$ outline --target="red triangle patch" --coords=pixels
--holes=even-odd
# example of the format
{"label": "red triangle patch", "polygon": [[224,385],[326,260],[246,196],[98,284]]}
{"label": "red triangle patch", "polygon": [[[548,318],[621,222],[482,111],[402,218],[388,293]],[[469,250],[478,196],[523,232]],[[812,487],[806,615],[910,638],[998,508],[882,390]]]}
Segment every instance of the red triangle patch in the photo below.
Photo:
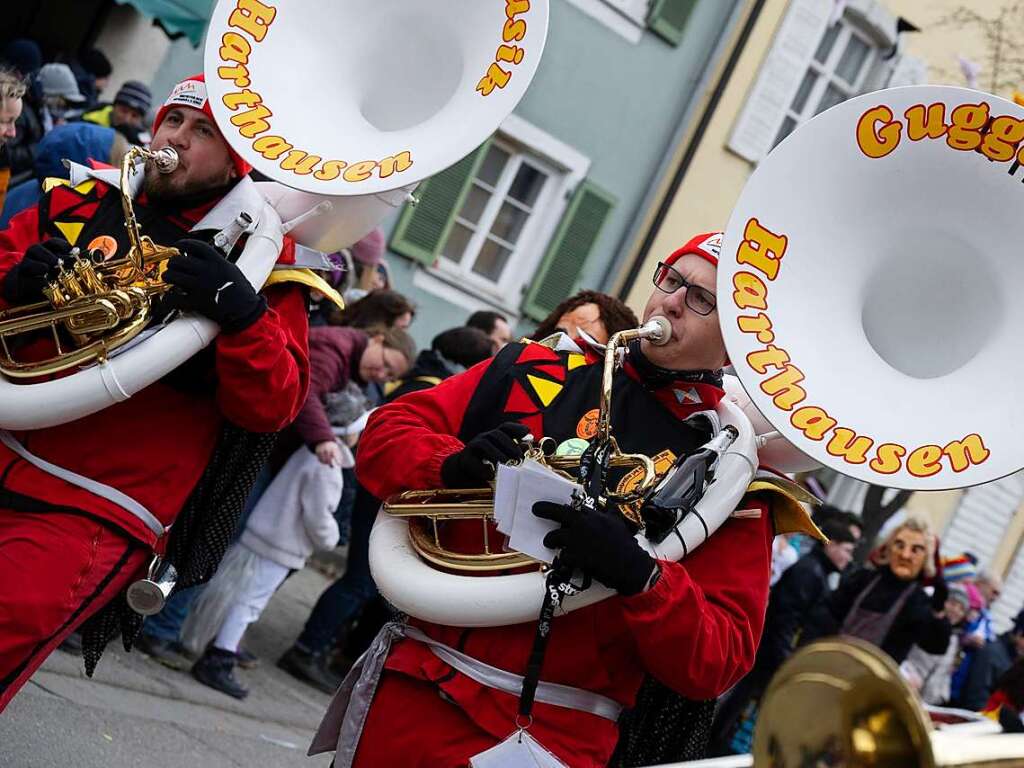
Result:
{"label": "red triangle patch", "polygon": [[53,189],[50,194],[48,216],[51,220],[56,218],[69,209],[83,202],[83,196],[76,192],[65,186],[60,186]]}
{"label": "red triangle patch", "polygon": [[559,382],[564,382],[566,373],[564,366],[559,362],[559,364],[542,364],[538,365],[534,368],[534,372],[542,373],[547,375]]}
{"label": "red triangle patch", "polygon": [[516,361],[516,365],[535,361],[550,362],[558,361],[558,356],[555,351],[536,343],[528,343]]}
{"label": "red triangle patch", "polygon": [[80,216],[84,218],[91,218],[95,213],[98,207],[98,202],[90,202],[82,205],[73,212],[75,216]]}
{"label": "red triangle patch", "polygon": [[543,431],[543,419],[542,414],[538,413],[520,418],[519,422],[527,427],[536,441],[544,436]]}
{"label": "red triangle patch", "polygon": [[538,406],[532,399],[521,384],[517,381],[513,381],[511,390],[504,409],[504,413],[529,413],[538,411]]}

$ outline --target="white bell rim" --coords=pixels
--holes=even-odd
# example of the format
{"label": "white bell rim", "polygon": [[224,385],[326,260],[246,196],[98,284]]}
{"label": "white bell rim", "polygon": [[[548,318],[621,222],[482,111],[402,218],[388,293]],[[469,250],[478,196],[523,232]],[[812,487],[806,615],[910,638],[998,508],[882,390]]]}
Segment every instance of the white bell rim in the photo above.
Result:
{"label": "white bell rim", "polygon": [[[240,0],[218,0],[209,24],[205,54],[206,89],[215,118],[229,144],[260,172],[286,185],[320,195],[365,195],[412,184],[450,167],[487,139],[523,97],[539,65],[547,34],[549,0],[450,0],[439,6],[414,6],[403,0],[304,0],[300,3],[267,0],[274,13],[259,41],[238,19],[231,23]],[[264,139],[263,153],[271,136],[283,138],[293,148],[321,158],[314,170],[301,173],[279,167],[287,154],[268,160],[253,144]],[[266,129],[248,138],[231,121],[251,109],[270,109]],[[476,89],[494,65],[509,76],[502,87],[493,87],[486,95]],[[224,102],[224,96],[245,91],[260,96],[254,107],[236,102],[233,110]],[[408,150],[413,165],[388,163],[387,158],[398,158]],[[325,164],[329,159],[348,163],[344,170]]]}
{"label": "white bell rim", "polygon": [[[1024,360],[1013,354],[1018,329],[1024,326],[1024,305],[1011,294],[1024,279],[1015,233],[1024,212],[1020,173],[1009,174],[1014,160],[995,161],[979,152],[951,148],[951,134],[911,139],[907,110],[926,116],[928,105],[941,104],[946,124],[960,105],[988,105],[989,114],[1024,122],[1024,107],[988,94],[948,86],[913,86],[866,94],[833,107],[797,129],[758,166],[742,192],[728,223],[718,273],[719,313],[730,360],[753,403],[787,440],[808,456],[844,474],[869,483],[913,490],[941,490],[983,483],[1011,474],[1024,466],[1018,435],[1024,422],[1024,401],[990,395],[984,384],[1022,380]],[[771,345],[784,350],[803,379],[796,384],[806,395],[801,402],[777,405],[764,382],[783,372],[778,365],[755,370],[747,356]],[[770,265],[742,249],[748,225],[788,237],[773,280]],[[816,441],[793,423],[827,425],[818,412],[803,408],[820,408],[841,427],[872,441],[870,448],[843,459],[834,427]],[[750,273],[766,288],[766,307],[737,305],[737,278],[760,293]],[[771,331],[741,330],[738,318],[763,315],[771,321]],[[887,128],[874,108],[886,107],[901,128]],[[862,150],[857,139],[858,123],[864,129]],[[955,141],[970,142],[958,129]]]}

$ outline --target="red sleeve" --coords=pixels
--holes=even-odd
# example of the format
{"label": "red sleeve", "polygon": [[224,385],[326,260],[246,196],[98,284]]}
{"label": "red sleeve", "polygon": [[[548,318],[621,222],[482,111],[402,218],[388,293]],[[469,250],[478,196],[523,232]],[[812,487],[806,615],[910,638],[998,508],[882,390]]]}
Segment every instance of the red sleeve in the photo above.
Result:
{"label": "red sleeve", "polygon": [[282,429],[294,419],[305,399],[309,380],[308,341],[308,324],[304,290],[293,284],[281,284],[265,290],[269,308],[256,323],[237,333],[219,335],[216,340],[216,370],[218,378],[217,402],[222,414],[234,424],[254,432],[273,432]]}
{"label": "red sleeve", "polygon": [[[25,251],[29,246],[40,242],[38,216],[38,208],[34,206],[20,212],[10,219],[7,228],[0,232],[0,281],[4,278],[11,268],[23,259]],[[0,297],[0,306],[6,307],[6,303]]]}
{"label": "red sleeve", "polygon": [[769,508],[764,502],[744,500],[744,508],[761,508],[760,519],[729,519],[719,531],[682,562],[662,562],[662,577],[650,591],[618,601],[646,671],[685,697],[702,700],[718,697],[751,669],[763,628],[768,596],[773,528]]}
{"label": "red sleeve", "polygon": [[360,439],[356,469],[359,482],[379,500],[401,491],[441,487],[440,469],[444,459],[462,449],[463,444],[457,437],[467,405],[491,361],[487,360],[458,375],[446,379],[433,388],[405,395],[373,412]]}

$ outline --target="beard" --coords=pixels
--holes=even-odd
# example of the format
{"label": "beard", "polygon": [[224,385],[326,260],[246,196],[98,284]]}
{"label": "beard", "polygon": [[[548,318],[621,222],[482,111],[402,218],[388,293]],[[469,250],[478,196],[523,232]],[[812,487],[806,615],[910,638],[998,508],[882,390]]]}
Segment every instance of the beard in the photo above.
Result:
{"label": "beard", "polygon": [[152,161],[146,161],[143,189],[147,199],[152,205],[162,208],[187,209],[201,205],[209,201],[223,196],[233,184],[235,180],[232,174],[233,167],[229,166],[216,172],[207,174],[200,178],[190,178],[186,175],[179,175],[183,169],[167,174],[160,173]]}

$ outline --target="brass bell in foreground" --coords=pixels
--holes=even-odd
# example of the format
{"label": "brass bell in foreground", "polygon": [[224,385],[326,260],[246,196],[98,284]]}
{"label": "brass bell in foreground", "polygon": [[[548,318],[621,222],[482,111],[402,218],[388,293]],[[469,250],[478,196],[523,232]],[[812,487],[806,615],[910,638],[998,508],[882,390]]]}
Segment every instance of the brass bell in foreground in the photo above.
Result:
{"label": "brass bell in foreground", "polygon": [[995,768],[1024,767],[1024,734],[978,733],[933,730],[930,719],[892,660],[877,648],[862,641],[836,638],[815,642],[795,654],[780,668],[762,699],[753,742],[753,768]]}

